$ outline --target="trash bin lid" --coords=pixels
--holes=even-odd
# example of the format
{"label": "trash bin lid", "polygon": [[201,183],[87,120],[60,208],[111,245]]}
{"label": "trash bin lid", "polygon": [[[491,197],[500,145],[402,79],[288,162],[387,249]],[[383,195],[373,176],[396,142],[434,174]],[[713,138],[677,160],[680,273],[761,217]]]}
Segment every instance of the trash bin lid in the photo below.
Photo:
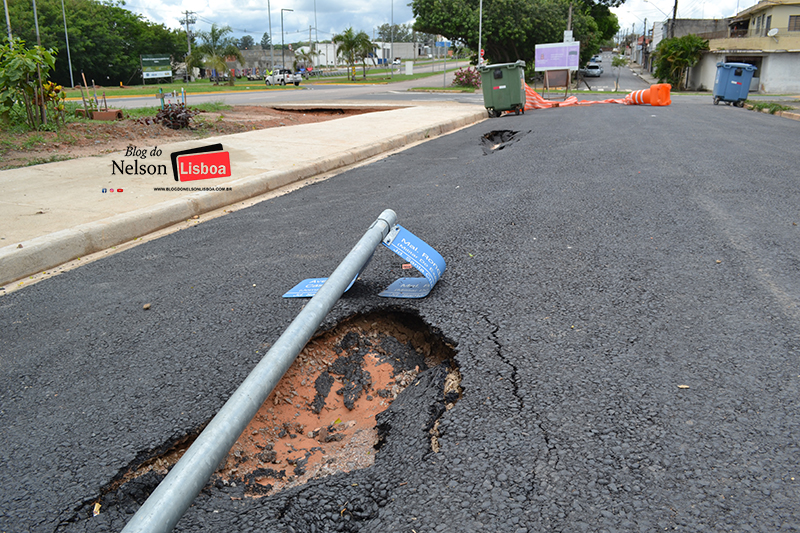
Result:
{"label": "trash bin lid", "polygon": [[728,69],[737,68],[741,68],[748,71],[754,71],[758,68],[750,64],[743,63],[727,62],[718,62],[716,66],[719,68],[724,68]]}
{"label": "trash bin lid", "polygon": [[524,68],[526,63],[522,60],[519,60],[513,63],[494,64],[488,65],[481,65],[477,68],[480,70],[487,70],[501,68],[515,69],[516,68]]}

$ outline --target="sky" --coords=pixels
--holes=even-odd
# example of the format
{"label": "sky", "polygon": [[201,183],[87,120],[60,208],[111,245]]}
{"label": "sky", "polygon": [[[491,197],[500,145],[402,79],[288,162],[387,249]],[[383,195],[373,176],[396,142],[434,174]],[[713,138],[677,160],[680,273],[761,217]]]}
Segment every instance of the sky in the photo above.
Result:
{"label": "sky", "polygon": [[281,44],[281,9],[292,9],[283,13],[284,39],[285,43],[309,40],[309,26],[312,30],[312,39],[321,41],[330,40],[335,33],[341,33],[350,26],[356,31],[363,30],[371,36],[378,26],[389,23],[402,24],[414,22],[409,0],[394,0],[394,7],[391,0],[268,0],[257,0],[125,0],[125,8],[142,15],[153,22],[162,23],[171,28],[177,28],[184,17],[183,11],[194,11],[197,22],[192,26],[193,31],[208,31],[213,23],[222,26],[228,25],[234,30],[233,35],[238,38],[247,35],[252,36],[256,43],[260,43],[262,36],[270,30],[270,16],[273,43]]}
{"label": "sky", "polygon": [[[213,23],[221,26],[228,25],[234,30],[233,36],[251,35],[256,43],[260,43],[263,34],[270,31],[270,12],[272,36],[274,44],[281,44],[281,10],[292,9],[283,12],[284,40],[286,44],[309,39],[309,27],[312,27],[312,39],[322,41],[331,39],[333,35],[351,27],[357,31],[362,30],[372,36],[377,27],[386,23],[404,24],[414,22],[409,0],[268,0],[258,0],[125,0],[125,7],[156,23],[162,23],[171,28],[177,28],[184,17],[183,11],[192,10],[197,20],[192,31],[208,31]],[[672,16],[673,0],[628,0],[621,7],[611,9],[618,17],[623,32],[630,31],[632,26],[639,35],[646,19],[649,29],[655,21],[662,21]],[[679,0],[677,18],[725,18],[756,4],[758,0]]]}

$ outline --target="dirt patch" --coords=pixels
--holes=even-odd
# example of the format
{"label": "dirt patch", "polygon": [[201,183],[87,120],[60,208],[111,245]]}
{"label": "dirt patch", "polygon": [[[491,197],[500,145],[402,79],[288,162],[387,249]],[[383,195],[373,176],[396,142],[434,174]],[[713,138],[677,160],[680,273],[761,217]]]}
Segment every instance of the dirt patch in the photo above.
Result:
{"label": "dirt patch", "polygon": [[451,351],[428,332],[413,329],[395,320],[375,316],[347,321],[331,331],[309,342],[233,447],[217,476],[226,484],[245,483],[245,494],[257,497],[302,484],[312,479],[368,467],[374,463],[378,441],[375,416],[386,409],[403,390],[414,382],[420,372],[443,363],[452,366]]}
{"label": "dirt patch", "polygon": [[387,109],[383,108],[317,108],[311,109],[289,108],[273,108],[261,106],[233,106],[229,109],[215,112],[202,112],[193,119],[191,128],[181,130],[173,130],[160,125],[148,125],[141,121],[128,118],[115,122],[97,121],[72,121],[59,131],[16,132],[0,131],[0,170],[121,151],[131,144],[162,144],[255,130],[319,122]]}
{"label": "dirt patch", "polygon": [[[461,377],[454,360],[454,350],[427,327],[418,317],[403,313],[382,313],[353,317],[309,341],[232,448],[210,482],[219,488],[235,487],[238,494],[254,497],[270,495],[313,479],[369,467],[373,464],[380,445],[375,416],[386,409],[406,387],[413,386],[419,373],[435,366],[445,365],[447,372],[441,399],[449,410],[461,396]],[[192,443],[191,439],[184,439],[156,457],[152,457],[132,468],[102,492],[106,493],[150,473],[166,475]],[[431,450],[438,453],[437,422],[429,433]]]}

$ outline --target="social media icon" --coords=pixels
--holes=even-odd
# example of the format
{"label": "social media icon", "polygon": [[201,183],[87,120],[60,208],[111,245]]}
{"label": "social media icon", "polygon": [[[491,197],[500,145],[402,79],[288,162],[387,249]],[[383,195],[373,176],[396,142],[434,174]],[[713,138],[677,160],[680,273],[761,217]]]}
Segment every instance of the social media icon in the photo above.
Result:
{"label": "social media icon", "polygon": [[102,191],[102,193],[107,193],[107,189],[105,188],[103,188]]}

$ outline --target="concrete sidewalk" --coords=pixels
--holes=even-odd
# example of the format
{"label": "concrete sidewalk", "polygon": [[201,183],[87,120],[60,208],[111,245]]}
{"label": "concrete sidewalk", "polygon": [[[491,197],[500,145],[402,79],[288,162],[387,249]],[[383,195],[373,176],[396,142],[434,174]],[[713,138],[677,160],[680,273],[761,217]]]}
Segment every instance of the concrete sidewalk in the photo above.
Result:
{"label": "concrete sidewalk", "polygon": [[[92,253],[104,250],[204,213],[260,195],[292,183],[343,167],[410,144],[437,136],[487,118],[484,107],[458,104],[440,104],[374,112],[320,123],[268,129],[159,146],[138,146],[147,156],[137,158],[123,152],[9,170],[0,171],[0,271],[0,286]],[[231,157],[231,178],[178,182],[173,179],[170,153],[209,145],[220,142]],[[120,172],[129,165],[144,166],[144,174],[131,174]]]}

